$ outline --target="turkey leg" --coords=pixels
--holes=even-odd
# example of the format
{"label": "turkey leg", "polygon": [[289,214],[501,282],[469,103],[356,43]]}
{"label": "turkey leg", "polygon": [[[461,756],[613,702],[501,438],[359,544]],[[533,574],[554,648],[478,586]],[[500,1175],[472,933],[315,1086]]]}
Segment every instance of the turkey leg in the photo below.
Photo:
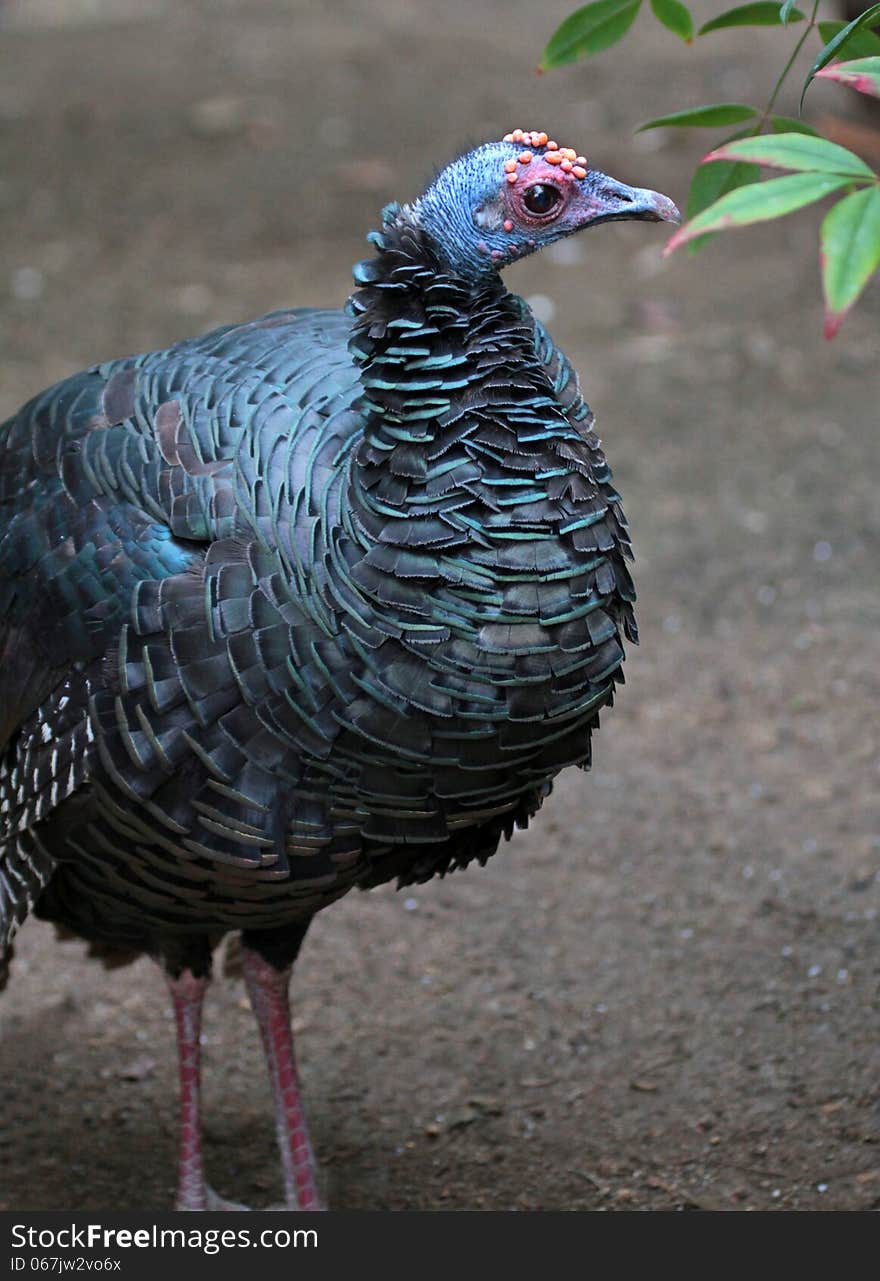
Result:
{"label": "turkey leg", "polygon": [[174,1209],[184,1211],[221,1210],[243,1210],[247,1207],[220,1198],[206,1182],[203,1159],[200,1104],[201,1088],[201,1063],[200,1040],[203,999],[210,980],[208,976],[197,977],[187,968],[177,976],[167,975],[173,1003],[177,1035],[180,1087],[180,1140],[178,1174],[178,1187]]}
{"label": "turkey leg", "polygon": [[285,1189],[285,1208],[311,1211],[323,1209],[316,1188],[314,1159],[301,1097],[295,1059],[289,1002],[289,987],[292,965],[279,970],[254,950],[244,944],[242,951],[244,977],[250,999],[259,1027],[272,1086],[277,1132]]}

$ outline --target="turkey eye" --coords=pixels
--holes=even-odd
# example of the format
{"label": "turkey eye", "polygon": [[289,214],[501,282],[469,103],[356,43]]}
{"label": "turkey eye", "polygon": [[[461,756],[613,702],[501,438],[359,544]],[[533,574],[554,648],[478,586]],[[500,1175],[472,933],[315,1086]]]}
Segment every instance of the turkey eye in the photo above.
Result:
{"label": "turkey eye", "polygon": [[537,216],[545,216],[556,206],[560,199],[560,193],[555,187],[545,184],[539,184],[529,187],[523,194],[522,200],[525,207],[529,212]]}

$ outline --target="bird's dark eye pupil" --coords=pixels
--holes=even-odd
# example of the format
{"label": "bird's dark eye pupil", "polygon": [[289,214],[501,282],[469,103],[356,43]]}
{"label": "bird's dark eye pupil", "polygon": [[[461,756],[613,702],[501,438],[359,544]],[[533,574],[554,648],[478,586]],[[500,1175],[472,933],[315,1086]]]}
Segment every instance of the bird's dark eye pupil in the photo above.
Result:
{"label": "bird's dark eye pupil", "polygon": [[528,211],[536,215],[545,215],[553,209],[560,199],[560,193],[555,187],[545,184],[537,184],[528,188],[523,195],[523,203]]}

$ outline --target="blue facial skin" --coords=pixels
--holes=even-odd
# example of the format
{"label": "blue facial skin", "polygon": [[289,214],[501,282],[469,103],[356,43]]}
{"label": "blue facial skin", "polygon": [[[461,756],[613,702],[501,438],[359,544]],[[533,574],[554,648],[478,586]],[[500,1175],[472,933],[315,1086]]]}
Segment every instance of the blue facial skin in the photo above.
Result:
{"label": "blue facial skin", "polygon": [[[585,179],[576,179],[540,163],[534,170],[534,182],[551,181],[566,193],[556,217],[543,221],[525,221],[516,207],[504,168],[505,162],[516,160],[523,150],[522,144],[499,141],[486,144],[466,153],[442,171],[411,210],[453,272],[466,278],[482,278],[496,273],[498,269],[579,230],[599,222],[628,219],[679,221],[678,211],[668,198],[650,190],[629,187],[597,170],[589,170]],[[536,160],[540,162],[544,148],[532,149]],[[525,173],[520,168],[517,187],[522,189]],[[504,229],[505,218],[514,222],[512,232]]]}
{"label": "blue facial skin", "polygon": [[[420,224],[430,235],[453,270],[463,276],[483,276],[497,272],[500,259],[511,262],[511,236],[502,229],[505,214],[504,164],[521,153],[522,145],[493,142],[466,153],[442,171],[416,204]],[[548,227],[540,244],[549,244],[553,238]]]}

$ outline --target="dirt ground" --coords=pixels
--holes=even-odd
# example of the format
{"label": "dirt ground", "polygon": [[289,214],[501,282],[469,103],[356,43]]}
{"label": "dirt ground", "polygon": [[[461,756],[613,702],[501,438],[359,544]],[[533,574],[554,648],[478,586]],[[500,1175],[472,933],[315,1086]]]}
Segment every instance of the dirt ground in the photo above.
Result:
{"label": "dirt ground", "polygon": [[[530,298],[582,372],[634,529],[643,644],[627,661],[628,683],[597,739],[593,774],[565,774],[537,821],[487,866],[414,890],[351,896],[317,920],[295,975],[295,1020],[315,1144],[334,1209],[864,1209],[880,1207],[877,932],[880,891],[878,788],[878,339],[880,292],[876,283],[833,345],[822,342],[814,209],[771,227],[718,240],[702,257],[661,259],[664,229],[636,224],[600,228],[514,270],[509,284]],[[409,198],[458,148],[519,126],[549,128],[617,177],[685,199],[690,164],[711,136],[631,135],[643,118],[706,101],[760,99],[791,38],[717,33],[689,51],[644,13],[625,44],[595,62],[538,78],[532,72],[545,37],[572,5],[511,0],[346,0],[330,5],[304,0],[5,0],[0,26],[0,416],[48,383],[90,363],[290,304],[341,304],[366,233],[389,198]],[[148,960],[110,975],[41,923],[28,923],[2,1009],[0,1209],[164,1209],[173,1199],[176,1093],[172,1024],[160,976]],[[241,984],[218,980],[208,1001],[205,1035],[208,1166],[218,1190],[263,1206],[278,1195],[268,1088]],[[815,111],[844,93],[819,89]]]}

